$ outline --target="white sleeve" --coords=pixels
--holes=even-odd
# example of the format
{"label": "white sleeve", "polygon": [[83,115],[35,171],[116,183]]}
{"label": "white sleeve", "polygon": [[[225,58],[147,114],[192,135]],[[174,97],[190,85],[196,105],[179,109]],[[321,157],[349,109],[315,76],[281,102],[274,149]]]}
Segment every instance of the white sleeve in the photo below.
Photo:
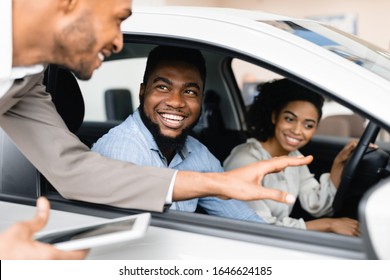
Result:
{"label": "white sleeve", "polygon": [[280,203],[276,202],[267,201],[267,202],[259,200],[257,201],[248,202],[248,204],[251,208],[255,210],[256,214],[264,219],[267,223],[281,226],[297,228],[306,229],[306,225],[304,220],[302,218],[298,219],[292,218],[289,217],[289,207]]}
{"label": "white sleeve", "polygon": [[333,201],[337,190],[333,184],[330,179],[330,174],[326,173],[322,174],[320,178],[320,183],[315,179],[313,174],[311,174],[307,166],[301,166],[300,171],[301,181],[299,198],[303,209],[304,209],[311,214],[316,217],[327,215],[331,215],[333,211],[332,206]]}
{"label": "white sleeve", "polygon": [[166,198],[166,201],[165,199],[166,204],[172,204],[173,200],[173,190],[176,177],[178,171],[176,169],[176,171],[173,176],[170,184],[169,187]]}

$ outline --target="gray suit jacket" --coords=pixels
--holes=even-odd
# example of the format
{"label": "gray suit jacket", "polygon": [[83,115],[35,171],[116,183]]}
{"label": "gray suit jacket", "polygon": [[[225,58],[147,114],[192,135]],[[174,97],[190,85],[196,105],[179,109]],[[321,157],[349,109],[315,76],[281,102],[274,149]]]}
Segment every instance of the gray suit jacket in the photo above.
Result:
{"label": "gray suit jacket", "polygon": [[49,94],[45,90],[42,83],[43,73],[36,75],[30,76],[22,80],[17,80],[0,101],[0,125],[20,150],[65,198],[112,205],[118,207],[140,209],[154,211],[163,211],[165,201],[169,186],[175,170],[152,167],[143,167],[102,157],[100,154],[93,152],[78,139],[75,135],[70,132],[57,112]]}

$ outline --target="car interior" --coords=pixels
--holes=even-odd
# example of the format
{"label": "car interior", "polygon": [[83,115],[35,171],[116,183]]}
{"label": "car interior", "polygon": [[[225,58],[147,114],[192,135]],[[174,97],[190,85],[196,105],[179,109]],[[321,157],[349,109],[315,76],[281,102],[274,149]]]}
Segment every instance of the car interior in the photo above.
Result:
{"label": "car interior", "polygon": [[[351,138],[357,138],[361,136],[358,147],[352,158],[347,163],[339,193],[334,202],[335,216],[346,216],[358,218],[357,208],[362,195],[373,185],[390,174],[389,159],[390,145],[383,141],[378,149],[369,149],[369,143],[375,142],[380,130],[378,124],[368,121],[357,113],[346,116],[334,115],[323,120],[316,135],[310,143],[300,151],[304,154],[313,154],[316,160],[308,167],[317,176],[329,170],[335,156]],[[201,45],[207,63],[208,73],[202,115],[192,134],[208,147],[211,152],[222,162],[234,146],[247,141],[244,98],[241,94],[240,86],[235,78],[231,63],[234,57],[253,63],[253,59],[236,54],[228,50],[216,50],[208,46]],[[85,114],[88,104],[80,86],[80,82],[67,69],[51,64],[46,71],[45,81],[48,91],[52,94],[54,104],[70,130],[76,134],[84,144],[90,147],[111,128],[118,124],[135,109],[136,105],[129,96],[136,94],[135,90],[121,86],[101,89],[101,97],[103,104],[104,118],[99,120],[86,119]],[[10,180],[4,180],[6,172],[2,172],[1,195],[14,194],[32,198],[46,194],[52,201],[55,206],[57,201],[69,211],[77,211],[77,205],[90,206],[90,213],[111,217],[113,215],[103,211],[114,207],[70,201],[62,198],[51,184],[25,160],[16,147],[7,149],[12,155],[3,155],[0,162],[2,169],[9,165],[11,156],[17,165],[25,165],[29,175],[22,179],[30,181],[21,183],[15,174]],[[134,37],[131,42],[128,38],[121,53],[113,55],[110,61],[132,58],[145,57],[156,42],[167,44],[178,43],[158,38],[151,38],[152,45]],[[205,214],[200,208],[199,213],[191,214],[192,220],[206,228],[216,224],[230,231],[237,230],[236,222],[209,216],[208,220],[197,219],[194,215]],[[175,213],[172,209],[163,214],[153,213],[154,217],[189,224],[186,214]],[[268,68],[280,75],[293,79],[305,85],[305,82],[283,71],[256,62],[256,66]],[[291,215],[309,220],[313,218],[301,209],[298,200]],[[268,228],[263,225],[252,225],[248,223],[246,231],[255,234],[259,226],[270,235],[275,236],[275,231],[268,232]],[[334,237],[325,237],[324,233],[318,233],[312,238],[313,242],[317,242],[318,236],[323,236],[322,242],[328,245],[334,243]],[[308,240],[307,233],[303,234],[301,230],[297,235],[293,234],[288,237],[297,239],[304,243]],[[4,147],[12,146],[12,142],[4,135],[0,144]],[[295,229],[279,229],[282,233],[279,238],[286,239],[287,233]],[[122,213],[138,213],[137,210],[114,209]],[[186,42],[181,44],[193,46],[194,42]],[[323,94],[321,90],[308,85]],[[11,164],[9,174],[13,173]],[[355,241],[349,241],[356,245]]]}
{"label": "car interior", "polygon": [[[106,121],[84,121],[84,103],[82,94],[76,78],[68,70],[52,65],[48,70],[47,88],[53,95],[53,100],[59,112],[72,132],[76,133],[83,143],[91,147],[95,141],[113,127],[125,119],[134,109],[129,88],[111,88],[104,91]],[[230,77],[223,77],[223,71],[219,71],[218,75],[212,75],[208,77],[201,117],[197,125],[193,130],[192,135],[205,144],[212,153],[222,162],[236,145],[243,143],[247,140],[245,124],[243,100],[236,101],[240,96],[228,96],[226,88],[222,89],[208,80],[215,79],[226,79]],[[301,149],[304,154],[313,154],[317,160],[310,165],[310,169],[317,177],[323,173],[329,171],[334,158],[340,149],[352,138],[357,138],[363,135],[361,141],[374,142],[379,132],[379,127],[371,122],[366,127],[366,119],[356,113],[345,115],[340,114],[325,117],[320,123],[316,136],[310,144]],[[366,151],[366,144],[360,144],[362,150],[357,158],[349,162],[347,167],[351,166],[352,170],[346,169],[350,174],[345,175],[334,204],[336,217],[347,216],[357,219],[357,208],[361,197],[369,187],[388,175],[390,169],[387,165],[389,156],[387,152],[381,149]],[[146,57],[152,46],[139,44],[134,45],[129,43],[122,53],[115,56],[112,60],[136,56],[142,56]],[[227,68],[231,58],[205,51],[208,66],[212,65],[214,59],[218,59],[222,69]],[[301,208],[298,200],[291,217],[303,217],[307,220],[314,219]],[[232,113],[227,108],[242,115],[236,117],[236,125],[227,125],[226,116]],[[231,84],[228,88],[233,93],[239,86]],[[214,71],[215,66],[210,66],[207,72]],[[359,186],[353,188],[353,193],[350,189],[351,184]],[[233,75],[232,71],[226,71],[226,75]],[[55,192],[50,185],[46,188]],[[232,103],[228,98],[234,99]],[[225,106],[229,101],[229,107]],[[200,213],[204,212],[199,208]]]}

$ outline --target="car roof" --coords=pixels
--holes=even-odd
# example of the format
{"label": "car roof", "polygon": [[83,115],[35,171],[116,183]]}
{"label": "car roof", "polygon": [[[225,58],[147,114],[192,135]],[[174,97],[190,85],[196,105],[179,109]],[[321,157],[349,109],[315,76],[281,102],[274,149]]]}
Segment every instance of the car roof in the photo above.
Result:
{"label": "car roof", "polygon": [[[299,21],[312,21],[310,20],[300,19],[258,11],[251,11],[238,9],[207,7],[192,7],[168,6],[158,7],[150,6],[142,7],[136,6],[133,11],[133,15],[125,21],[122,26],[123,32],[133,32],[151,30],[163,30],[164,24],[174,24],[176,29],[166,29],[163,31],[159,31],[163,34],[171,34],[181,31],[183,35],[187,33],[190,37],[194,37],[194,32],[200,31],[205,36],[209,32],[203,32],[207,30],[214,35],[218,34],[225,37],[229,37],[226,29],[223,29],[223,34],[217,33],[219,27],[227,28],[226,25],[237,26],[244,28],[249,28],[264,31],[264,27],[260,27],[259,21],[286,21],[290,20]],[[210,29],[203,29],[202,27],[205,23]],[[159,21],[160,17],[165,21]],[[138,23],[142,18],[142,23]],[[191,26],[190,30],[186,29]],[[265,27],[269,26],[264,24]],[[193,28],[194,26],[199,28]]]}
{"label": "car roof", "polygon": [[139,13],[166,14],[189,17],[194,18],[206,18],[223,21],[228,21],[232,20],[233,22],[238,23],[240,19],[244,22],[250,20],[248,21],[259,20],[281,20],[292,19],[292,17],[286,16],[270,13],[264,12],[260,10],[250,10],[229,8],[215,7],[184,6],[164,6],[160,7],[154,6],[136,6],[132,12]]}

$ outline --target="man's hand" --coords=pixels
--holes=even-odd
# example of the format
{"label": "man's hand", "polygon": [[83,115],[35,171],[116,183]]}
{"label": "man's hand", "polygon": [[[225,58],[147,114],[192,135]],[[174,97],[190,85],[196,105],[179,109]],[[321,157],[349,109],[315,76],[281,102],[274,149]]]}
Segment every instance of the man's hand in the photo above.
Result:
{"label": "man's hand", "polygon": [[[280,202],[291,204],[295,202],[295,196],[279,190],[265,187],[262,185],[262,181],[265,175],[282,171],[289,166],[294,166],[307,165],[313,160],[313,156],[301,157],[295,157],[283,156],[281,157],[275,157],[269,160],[263,160],[243,167],[228,171],[224,173],[228,178],[227,180],[230,186],[230,190],[226,187],[225,192],[229,195],[224,195],[227,197],[243,200],[250,200],[269,199]],[[242,187],[237,188],[234,185],[234,180],[237,180],[235,184]]]}
{"label": "man's hand", "polygon": [[230,199],[230,198],[247,201],[251,200],[268,199],[284,203],[295,203],[295,197],[285,192],[275,189],[267,188],[262,186],[262,181],[265,175],[281,171],[290,166],[294,166],[307,165],[313,160],[313,156],[301,157],[295,157],[283,156],[257,162],[249,165],[225,172],[219,173],[205,173],[201,174],[196,172],[182,171],[178,171],[173,191],[173,201],[189,199],[197,197],[216,196],[225,199]]}
{"label": "man's hand", "polygon": [[67,252],[56,249],[54,246],[33,240],[34,234],[45,226],[48,220],[50,207],[49,201],[45,197],[40,197],[37,201],[37,211],[35,217],[27,221],[18,222],[5,231],[0,234],[0,259],[4,260],[7,259],[21,260],[34,259],[84,259],[88,251],[71,251]]}

